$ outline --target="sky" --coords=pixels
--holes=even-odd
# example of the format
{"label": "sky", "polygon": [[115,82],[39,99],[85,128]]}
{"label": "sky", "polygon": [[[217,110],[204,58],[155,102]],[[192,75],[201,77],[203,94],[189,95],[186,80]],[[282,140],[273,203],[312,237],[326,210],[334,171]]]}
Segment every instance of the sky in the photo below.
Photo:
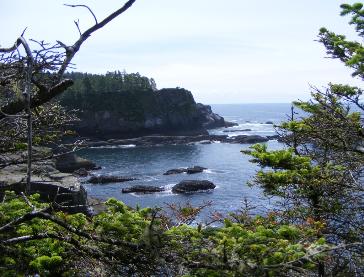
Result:
{"label": "sky", "polygon": [[[129,10],[92,35],[82,46],[73,61],[77,71],[96,73],[118,70],[125,70],[129,73],[136,72],[155,79],[159,88],[170,87],[182,87],[191,91],[198,102],[211,104],[244,103],[287,103],[298,99],[305,100],[309,98],[310,86],[323,88],[330,82],[351,84],[360,86],[360,82],[351,77],[351,71],[338,61],[327,58],[324,47],[316,41],[319,29],[324,26],[330,30],[358,40],[352,26],[348,25],[349,18],[339,16],[341,1],[325,0],[256,0],[137,0]],[[68,0],[0,0],[0,47],[10,46],[27,26],[25,38],[53,42],[59,40],[66,44],[72,44],[78,39],[78,33],[73,20],[79,20],[82,31],[93,25],[93,18],[86,9],[66,7],[62,4],[87,4],[95,13],[99,21],[118,8],[127,1],[105,0],[90,0],[86,1]],[[344,3],[353,3],[358,1],[347,1]]]}

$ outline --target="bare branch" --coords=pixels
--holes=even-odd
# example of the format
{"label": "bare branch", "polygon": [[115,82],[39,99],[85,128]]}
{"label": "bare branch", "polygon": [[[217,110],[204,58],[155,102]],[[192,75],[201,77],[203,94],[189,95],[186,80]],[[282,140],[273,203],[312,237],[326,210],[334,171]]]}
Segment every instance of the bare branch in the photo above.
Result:
{"label": "bare branch", "polygon": [[81,29],[80,31],[79,20],[76,21],[74,21],[75,24],[77,28],[80,35],[81,37],[82,34]]}
{"label": "bare branch", "polygon": [[30,201],[22,191],[20,194],[21,196],[28,205],[29,206],[31,207],[34,212],[36,210],[36,208]]}
{"label": "bare branch", "polygon": [[85,42],[90,35],[97,30],[103,27],[115,18],[126,11],[127,10],[133,5],[136,0],[130,0],[126,2],[124,6],[119,9],[108,16],[103,20],[99,23],[96,24],[84,32],[80,37],[72,46],[68,47],[65,48],[66,52],[66,57],[57,74],[59,79],[64,73],[74,56],[78,51],[79,50],[81,45]]}
{"label": "bare branch", "polygon": [[[33,98],[31,101],[31,108],[37,107],[47,102],[64,91],[68,88],[73,85],[73,81],[69,79],[65,79],[49,89],[40,83],[35,82],[35,84],[39,90],[37,94],[33,96]],[[9,103],[1,108],[3,113],[0,113],[0,120],[6,116],[3,114],[15,114],[20,112],[24,110],[24,99],[21,98]]]}
{"label": "bare branch", "polygon": [[[33,108],[42,105],[61,93],[74,83],[70,80],[61,81],[62,77],[66,70],[71,65],[71,61],[82,45],[92,33],[101,28],[131,7],[135,0],[129,0],[119,9],[108,16],[99,23],[94,15],[96,24],[81,34],[80,30],[80,38],[70,47],[58,40],[56,45],[50,46],[44,43],[44,41],[39,42],[32,40],[42,49],[34,51],[34,59],[29,47],[27,45],[25,39],[21,36],[17,39],[14,45],[8,48],[0,48],[0,53],[5,53],[9,56],[0,56],[3,64],[7,65],[7,75],[11,75],[15,73],[20,76],[27,57],[29,57],[33,65],[33,72],[32,83],[38,88],[38,92],[31,101],[30,106]],[[25,103],[24,99],[16,99],[1,107],[0,120],[8,114],[12,115],[24,111]],[[45,82],[39,80],[35,74],[40,75],[40,79],[47,78],[43,73],[48,71],[56,73],[50,79]],[[23,57],[19,51],[19,47],[21,44],[25,47],[26,57]],[[6,82],[7,78],[1,78],[1,82]],[[59,51],[59,48],[62,48],[66,51]],[[72,6],[84,6],[82,5],[69,5]]]}
{"label": "bare branch", "polygon": [[94,18],[95,22],[95,24],[98,24],[97,18],[96,17],[92,10],[86,5],[78,5],[64,4],[64,6],[73,7],[82,7],[87,8]]}
{"label": "bare branch", "polygon": [[19,47],[20,43],[21,42],[17,40],[14,44],[14,45],[8,48],[0,48],[0,53],[7,53],[11,52],[15,50]]}

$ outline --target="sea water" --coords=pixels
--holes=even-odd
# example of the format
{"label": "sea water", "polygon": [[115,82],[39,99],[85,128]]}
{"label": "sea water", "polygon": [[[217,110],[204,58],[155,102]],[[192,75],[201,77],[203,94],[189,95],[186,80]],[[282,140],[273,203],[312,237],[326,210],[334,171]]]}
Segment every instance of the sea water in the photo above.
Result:
{"label": "sea water", "polygon": [[[131,145],[120,147],[107,147],[83,150],[80,155],[95,162],[103,168],[93,174],[103,174],[134,177],[138,179],[131,182],[103,184],[85,184],[85,188],[90,196],[105,200],[111,197],[117,198],[133,208],[137,205],[141,207],[163,207],[169,204],[184,204],[189,203],[197,206],[211,201],[211,206],[201,213],[200,220],[208,220],[209,214],[217,212],[223,215],[236,211],[242,207],[244,199],[251,203],[256,213],[263,213],[274,206],[275,200],[266,196],[259,186],[249,186],[247,182],[252,180],[255,174],[259,170],[258,166],[250,162],[251,157],[240,152],[247,149],[252,145],[246,144],[232,144],[215,142],[211,144],[173,145],[138,147]],[[266,123],[270,121],[278,124],[282,121],[287,119],[290,113],[290,104],[232,104],[230,105],[212,105],[213,111],[225,117],[225,120],[235,122],[238,126],[211,130],[210,134],[223,134],[231,136],[242,135],[275,135],[274,125]],[[215,190],[185,194],[175,194],[170,191],[174,185],[183,180],[197,180],[211,180],[216,186]],[[149,194],[126,194],[121,192],[122,189],[134,185],[148,185],[164,187],[164,192]],[[190,167],[196,165],[208,168],[204,172],[190,175],[186,174],[163,175],[167,170],[182,167]],[[284,146],[273,140],[266,143],[269,149],[278,149]],[[252,131],[241,131],[249,128]]]}

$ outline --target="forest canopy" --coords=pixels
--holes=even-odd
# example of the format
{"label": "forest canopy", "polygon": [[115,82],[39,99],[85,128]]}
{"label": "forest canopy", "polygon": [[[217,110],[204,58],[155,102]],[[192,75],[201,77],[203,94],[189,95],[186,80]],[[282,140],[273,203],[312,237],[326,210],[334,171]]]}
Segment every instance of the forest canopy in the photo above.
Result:
{"label": "forest canopy", "polygon": [[[76,109],[93,111],[102,110],[109,110],[116,105],[121,104],[117,95],[124,93],[136,93],[142,91],[157,91],[157,85],[153,78],[142,76],[138,73],[129,73],[117,71],[113,72],[108,72],[104,75],[93,74],[76,72],[66,73],[65,77],[74,81],[74,85],[65,91],[59,98],[61,105],[69,109]],[[116,106],[115,109],[119,109]]]}

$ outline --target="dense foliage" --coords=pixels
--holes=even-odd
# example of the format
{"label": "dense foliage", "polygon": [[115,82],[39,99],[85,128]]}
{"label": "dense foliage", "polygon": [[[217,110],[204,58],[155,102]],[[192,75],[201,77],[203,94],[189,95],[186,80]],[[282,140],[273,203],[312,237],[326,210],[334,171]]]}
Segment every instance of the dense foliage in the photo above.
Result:
{"label": "dense foliage", "polygon": [[[68,214],[61,212],[52,211],[52,205],[39,202],[39,195],[25,196],[17,196],[13,193],[7,193],[0,207],[0,248],[2,255],[0,259],[0,276],[11,276],[39,273],[43,276],[54,276],[62,274],[63,276],[92,274],[97,276],[97,272],[106,275],[113,273],[130,276],[134,274],[147,275],[167,274],[178,275],[182,273],[195,276],[258,276],[263,273],[272,276],[290,275],[294,273],[312,270],[320,257],[317,252],[325,252],[327,246],[324,240],[312,240],[313,235],[320,232],[320,226],[312,222],[299,226],[284,224],[278,224],[273,214],[266,218],[260,217],[252,218],[245,213],[236,214],[230,219],[225,219],[224,225],[219,228],[205,227],[194,227],[174,221],[155,210],[147,209],[132,210],[120,201],[111,199],[106,202],[106,210],[93,217],[88,217],[83,214]],[[180,218],[189,217],[192,210],[180,208]]]}

